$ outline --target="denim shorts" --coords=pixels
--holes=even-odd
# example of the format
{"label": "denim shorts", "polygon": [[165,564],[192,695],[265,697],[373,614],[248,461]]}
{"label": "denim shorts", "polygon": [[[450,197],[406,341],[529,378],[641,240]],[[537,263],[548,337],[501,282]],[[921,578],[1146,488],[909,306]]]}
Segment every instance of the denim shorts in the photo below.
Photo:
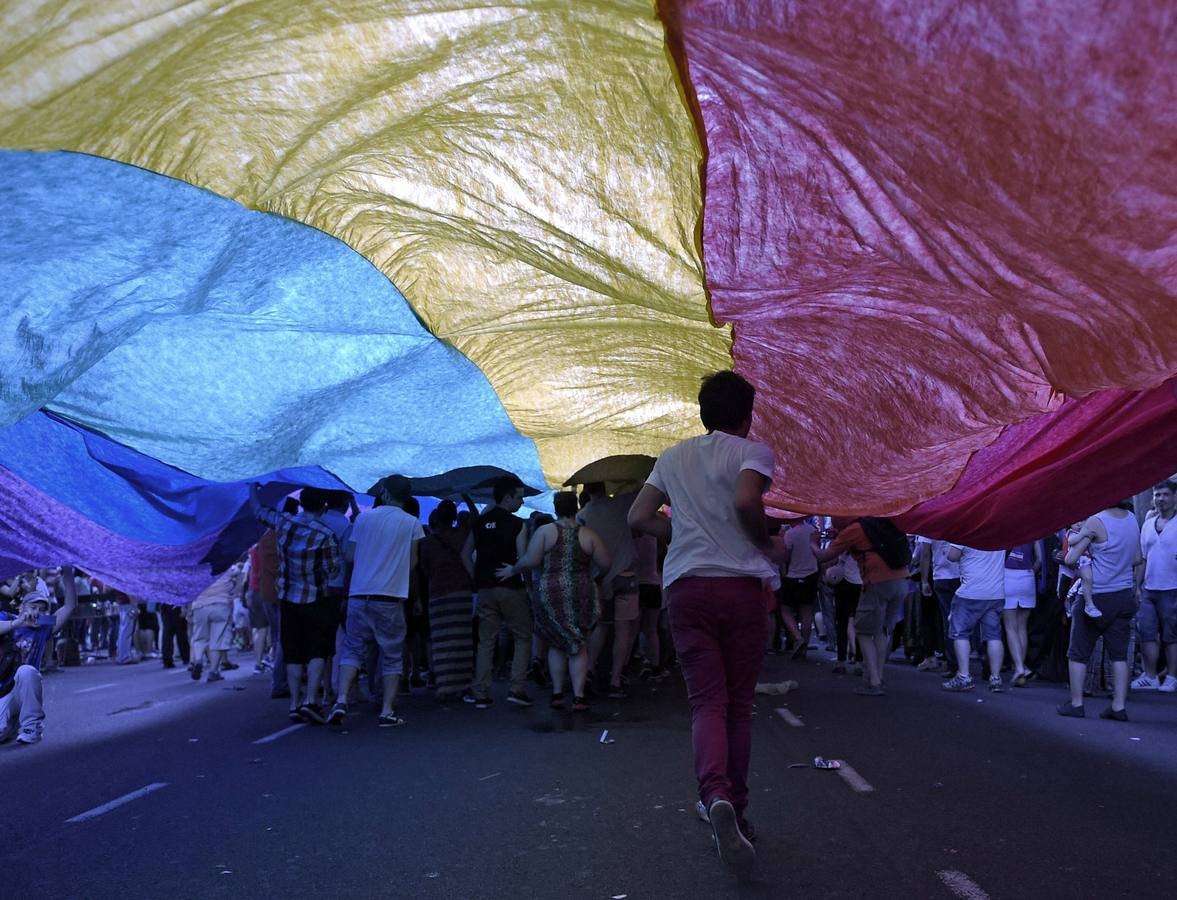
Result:
{"label": "denim shorts", "polygon": [[979,625],[981,641],[1001,641],[1001,613],[1004,607],[1004,599],[982,600],[961,597],[958,592],[953,598],[950,609],[949,624],[949,639],[954,640],[969,640]]}
{"label": "denim shorts", "polygon": [[1165,590],[1157,591],[1144,589],[1142,593],[1142,601],[1136,616],[1136,625],[1140,641],[1161,642],[1166,644],[1177,643],[1177,590]]}
{"label": "denim shorts", "polygon": [[368,645],[375,643],[381,651],[381,667],[383,677],[401,674],[403,649],[407,629],[403,601],[396,599],[371,599],[352,596],[348,600],[344,640],[339,665],[359,669],[366,658]]}

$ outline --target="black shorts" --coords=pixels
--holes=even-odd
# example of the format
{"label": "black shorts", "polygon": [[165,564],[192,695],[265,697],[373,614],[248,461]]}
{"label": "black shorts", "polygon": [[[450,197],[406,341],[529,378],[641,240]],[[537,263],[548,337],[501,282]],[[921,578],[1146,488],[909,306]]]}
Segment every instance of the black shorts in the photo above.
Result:
{"label": "black shorts", "polygon": [[1119,591],[1093,594],[1094,603],[1103,615],[1097,618],[1090,618],[1082,612],[1082,604],[1077,604],[1072,625],[1068,658],[1076,662],[1089,663],[1098,637],[1103,636],[1104,648],[1110,660],[1114,662],[1126,662],[1132,624],[1137,606],[1133,589]]}
{"label": "black shorts", "polygon": [[800,578],[783,578],[781,595],[783,603],[795,612],[799,612],[802,606],[815,606],[820,576],[819,572]]}
{"label": "black shorts", "polygon": [[662,605],[662,593],[661,589],[658,585],[648,584],[639,584],[639,607],[643,610],[660,610]]}
{"label": "black shorts", "polygon": [[308,604],[281,603],[280,633],[283,656],[286,663],[296,665],[306,665],[313,659],[326,659],[334,655],[338,618],[332,601],[321,598],[315,602]]}

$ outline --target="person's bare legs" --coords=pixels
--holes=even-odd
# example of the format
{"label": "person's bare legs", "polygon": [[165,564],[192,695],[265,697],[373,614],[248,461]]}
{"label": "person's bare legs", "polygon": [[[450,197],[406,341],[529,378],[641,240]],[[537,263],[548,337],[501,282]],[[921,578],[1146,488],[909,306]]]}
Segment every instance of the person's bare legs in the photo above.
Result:
{"label": "person's bare legs", "polygon": [[956,660],[958,674],[966,678],[970,677],[970,662],[971,642],[968,638],[962,639],[957,638],[953,642],[953,648]]}
{"label": "person's bare legs", "polygon": [[300,664],[289,663],[286,665],[288,686],[290,691],[291,710],[295,710],[302,704],[303,690],[303,683],[305,672],[305,667]]}
{"label": "person's bare legs", "polygon": [[613,650],[612,671],[610,682],[610,687],[621,687],[621,674],[628,663],[639,626],[639,619],[635,619],[615,622],[615,633]]}
{"label": "person's bare legs", "polygon": [[[1140,645],[1144,669],[1145,673],[1152,678],[1156,678],[1160,653],[1160,645],[1159,641],[1142,641]],[[1170,664],[1170,674],[1174,674],[1172,671],[1172,666]],[[1173,646],[1170,646],[1167,651],[1171,650]],[[1167,652],[1167,656],[1172,655]]]}
{"label": "person's bare legs", "polygon": [[326,662],[326,658],[312,658],[307,667],[307,673],[306,704],[316,704],[320,702],[320,695]]}
{"label": "person's bare legs", "polygon": [[1001,677],[1000,675],[1004,659],[1004,647],[1002,641],[999,639],[986,642],[990,669],[990,677]]}
{"label": "person's bare legs", "polygon": [[875,663],[877,680],[877,684],[882,686],[884,681],[884,669],[886,660],[889,654],[892,634],[883,628],[880,633],[874,636],[875,654]]}
{"label": "person's bare legs", "polygon": [[802,605],[800,608],[800,620],[798,626],[800,639],[803,645],[808,646],[814,625],[815,609],[814,605]]}
{"label": "person's bare legs", "polygon": [[[859,646],[863,657],[865,673],[868,683],[872,687],[880,687],[880,679],[878,662],[879,644],[876,636],[863,636]],[[887,636],[883,635],[884,641]]]}
{"label": "person's bare legs", "polygon": [[1168,675],[1177,679],[1177,641],[1166,645],[1165,654],[1167,663]]}
{"label": "person's bare legs", "polygon": [[346,665],[339,665],[338,679],[337,702],[347,703],[351,690],[359,671],[357,667]]}
{"label": "person's bare legs", "polygon": [[1018,608],[1002,610],[1002,619],[1014,669],[1013,678],[1023,674],[1024,666],[1025,648],[1022,646],[1018,623]]}
{"label": "person's bare legs", "polygon": [[[553,695],[562,694],[564,690],[565,672],[568,662],[568,655],[553,647],[549,647],[547,652],[549,671]],[[587,651],[582,648],[582,653],[587,655]]]}
{"label": "person's bare legs", "polygon": [[588,651],[583,645],[579,652],[567,657],[573,689],[574,697],[583,698],[586,684],[588,668]]}
{"label": "person's bare legs", "polygon": [[589,657],[589,671],[594,670],[607,643],[612,622],[608,623],[598,622],[591,632],[588,649]]}
{"label": "person's bare legs", "polygon": [[1083,692],[1087,674],[1087,664],[1069,659],[1068,664],[1070,694],[1071,706],[1078,707],[1083,706]]}
{"label": "person's bare legs", "polygon": [[645,650],[647,658],[654,669],[661,669],[661,647],[658,626],[660,609],[642,609],[640,613],[641,619],[641,632],[645,640]]}
{"label": "person's bare legs", "polygon": [[255,666],[261,666],[269,647],[269,627],[253,628],[253,636],[255,655]]}
{"label": "person's bare legs", "polygon": [[384,695],[381,715],[386,716],[390,716],[394,714],[395,705],[399,692],[401,681],[400,673],[386,674],[383,678]]}
{"label": "person's bare legs", "polygon": [[852,615],[847,624],[847,653],[848,661],[853,661],[858,658],[859,653],[855,623]]}
{"label": "person's bare legs", "polygon": [[779,609],[781,620],[789,633],[793,638],[795,642],[802,643],[802,636],[797,621],[793,614],[792,609],[786,605],[782,605]]}
{"label": "person's bare legs", "polygon": [[1112,661],[1113,687],[1112,710],[1119,711],[1125,709],[1129,689],[1130,673],[1128,661]]}

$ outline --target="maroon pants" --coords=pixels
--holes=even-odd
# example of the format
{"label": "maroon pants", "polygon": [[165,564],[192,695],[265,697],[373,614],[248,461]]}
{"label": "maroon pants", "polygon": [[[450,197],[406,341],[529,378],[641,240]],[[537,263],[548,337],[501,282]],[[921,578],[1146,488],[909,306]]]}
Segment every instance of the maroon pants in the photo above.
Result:
{"label": "maroon pants", "polygon": [[755,688],[766,646],[767,622],[764,591],[760,579],[728,577],[684,577],[671,584],[668,594],[668,610],[673,640],[688,690],[692,716],[692,738],[700,799],[707,805],[717,796],[731,801],[741,817],[747,804],[747,778],[751,747],[751,717]]}

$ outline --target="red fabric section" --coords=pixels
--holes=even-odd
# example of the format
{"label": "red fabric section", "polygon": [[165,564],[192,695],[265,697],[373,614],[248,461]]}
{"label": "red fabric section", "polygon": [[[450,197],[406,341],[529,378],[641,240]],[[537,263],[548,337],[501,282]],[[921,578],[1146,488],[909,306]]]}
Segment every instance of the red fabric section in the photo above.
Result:
{"label": "red fabric section", "polygon": [[[1169,3],[1145,2],[963,4],[953,0],[851,0],[823,3],[777,0],[667,1],[660,8],[707,143],[703,244],[715,319],[734,326],[734,365],[760,388],[755,435],[773,444],[780,466],[769,501],[791,508],[840,514],[900,512],[953,489],[973,453],[1019,433],[1006,427],[1028,421],[1048,430],[1075,421],[1064,399],[1094,395],[1094,410],[1117,390],[1148,391],[1177,372],[1177,67],[1177,12]],[[1000,495],[1018,508],[986,510],[984,526],[952,519],[972,506],[939,506],[936,529],[967,527],[987,542],[1015,543],[1029,537],[1019,523],[1049,519],[1056,478],[1093,483],[1046,452],[1065,445],[1078,454],[1085,437],[1036,433],[1035,442],[1018,450],[1019,470],[1037,494]],[[1163,442],[1145,442],[1124,460],[1137,468],[1112,477],[1119,493],[1132,489],[1127,475],[1154,472]]]}
{"label": "red fabric section", "polygon": [[993,444],[973,456],[953,491],[921,505],[896,520],[908,532],[948,538],[982,549],[1002,549],[1035,539],[1085,517],[1177,472],[1177,379],[1143,392],[1109,391],[1066,403],[1058,410],[1007,428]]}

